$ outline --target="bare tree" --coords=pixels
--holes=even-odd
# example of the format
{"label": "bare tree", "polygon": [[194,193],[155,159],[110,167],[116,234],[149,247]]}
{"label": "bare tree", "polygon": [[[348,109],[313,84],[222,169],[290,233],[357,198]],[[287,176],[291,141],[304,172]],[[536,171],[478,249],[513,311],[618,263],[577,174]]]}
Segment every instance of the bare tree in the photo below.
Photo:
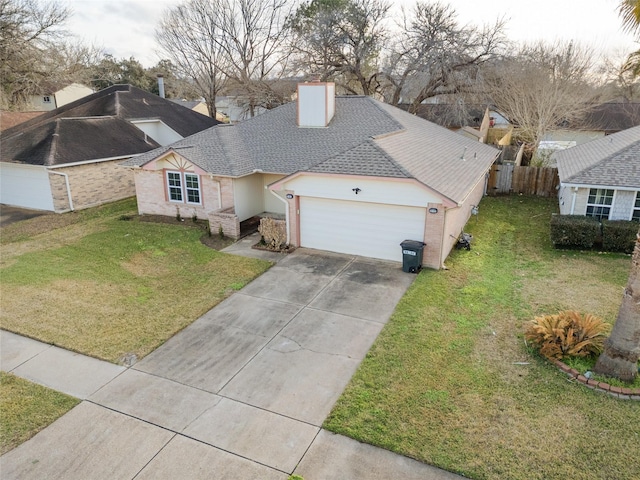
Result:
{"label": "bare tree", "polygon": [[640,231],[636,238],[630,273],[616,321],[609,337],[605,342],[603,352],[600,356],[594,368],[594,372],[620,379],[627,382],[633,382],[638,374],[638,361],[640,357]]}
{"label": "bare tree", "polygon": [[480,69],[483,64],[503,52],[506,42],[504,34],[504,20],[498,20],[492,25],[488,25],[481,28],[459,25],[454,7],[438,2],[429,3],[420,1],[409,11],[403,10],[399,36],[387,58],[384,71],[387,82],[386,87],[386,98],[391,104],[406,103],[408,98],[411,102],[411,112],[421,103],[432,96],[478,92],[482,86]]}
{"label": "bare tree", "polygon": [[[629,61],[630,55],[621,50],[615,51],[602,60],[597,72],[602,82],[601,88],[603,101],[617,100],[621,99],[626,102],[632,102],[640,99],[640,80],[637,76],[639,72],[634,72],[633,67],[629,68]],[[640,51],[635,53],[640,55]]]}
{"label": "bare tree", "polygon": [[380,75],[378,61],[385,42],[389,35],[385,23],[391,4],[383,0],[311,0],[301,4],[292,20],[292,26],[295,36],[292,44],[298,70],[309,76],[314,76],[322,81],[333,80],[345,91],[352,94],[372,95],[380,90]]}
{"label": "bare tree", "polygon": [[21,0],[0,0],[0,80],[2,87],[2,108],[18,108],[25,103],[28,95],[36,93],[41,82],[45,79],[51,80],[51,70],[47,61],[48,53],[56,50],[56,45],[62,43],[66,32],[61,28],[72,12],[57,1]]}
{"label": "bare tree", "polygon": [[518,125],[521,137],[535,149],[549,131],[578,120],[590,109],[598,94],[590,82],[593,64],[591,51],[571,42],[550,44],[542,42],[524,45],[516,55],[503,59],[495,68],[488,82],[493,100],[498,109],[507,115],[510,120]]}
{"label": "bare tree", "polygon": [[219,39],[223,34],[220,27],[221,21],[219,11],[215,2],[204,0],[191,0],[184,4],[168,10],[164,14],[156,30],[156,38],[180,73],[192,79],[198,91],[204,99],[211,117],[215,119],[216,113],[215,98],[224,86],[226,78],[223,73],[224,51]]}
{"label": "bare tree", "polygon": [[271,96],[270,82],[285,71],[289,53],[285,46],[288,39],[288,19],[290,12],[289,0],[191,0],[166,12],[156,31],[157,39],[175,65],[185,74],[191,77],[198,86],[206,101],[211,114],[215,116],[215,97],[230,82],[242,89],[252,115],[254,108],[265,103],[272,106],[274,100]]}

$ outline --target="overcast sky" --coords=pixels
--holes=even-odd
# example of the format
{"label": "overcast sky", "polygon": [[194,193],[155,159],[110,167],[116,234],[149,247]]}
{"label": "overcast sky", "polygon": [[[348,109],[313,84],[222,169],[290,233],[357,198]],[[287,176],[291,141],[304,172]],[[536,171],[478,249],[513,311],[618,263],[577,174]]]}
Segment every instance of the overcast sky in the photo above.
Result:
{"label": "overcast sky", "polygon": [[[620,19],[617,13],[618,0],[536,0],[532,1],[516,0],[449,0],[457,11],[460,22],[479,25],[493,22],[500,17],[507,19],[507,34],[510,39],[518,41],[549,40],[563,39],[575,40],[592,47],[598,52],[611,56],[630,52],[640,47],[631,34],[622,32]],[[61,0],[72,8],[75,13],[67,25],[68,29],[86,43],[93,43],[119,59],[134,57],[146,67],[156,64],[162,57],[154,38],[154,30],[164,9],[182,3],[176,0]],[[395,0],[394,11],[398,12],[401,5],[412,6],[415,0]]]}

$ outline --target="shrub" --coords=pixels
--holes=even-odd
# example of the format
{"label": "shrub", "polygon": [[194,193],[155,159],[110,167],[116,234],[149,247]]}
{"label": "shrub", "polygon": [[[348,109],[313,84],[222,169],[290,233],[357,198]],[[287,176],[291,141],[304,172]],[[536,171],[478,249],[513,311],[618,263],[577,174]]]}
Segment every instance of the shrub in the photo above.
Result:
{"label": "shrub", "polygon": [[603,246],[603,251],[616,252],[632,253],[635,245],[636,236],[640,226],[636,221],[613,221],[603,220],[602,224]]}
{"label": "shrub", "polygon": [[258,230],[267,245],[271,248],[278,250],[282,249],[286,242],[286,231],[285,222],[276,220],[272,218],[267,217],[261,218]]}
{"label": "shrub", "polygon": [[555,247],[572,247],[589,249],[593,246],[600,233],[600,223],[595,219],[591,217],[574,215],[553,215],[551,219],[550,230],[551,240]]}
{"label": "shrub", "polygon": [[599,318],[589,314],[582,315],[575,311],[563,311],[555,315],[548,315],[534,318],[527,327],[524,337],[538,346],[540,353],[546,357],[561,359],[566,356],[574,356],[583,357],[600,353],[603,347],[603,343],[610,328],[609,324],[605,323]]}

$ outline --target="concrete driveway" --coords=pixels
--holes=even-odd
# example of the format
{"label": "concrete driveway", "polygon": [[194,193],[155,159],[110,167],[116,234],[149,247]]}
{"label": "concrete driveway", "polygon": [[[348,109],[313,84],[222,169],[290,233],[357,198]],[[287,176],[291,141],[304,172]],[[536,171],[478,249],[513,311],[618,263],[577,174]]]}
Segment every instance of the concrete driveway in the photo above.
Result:
{"label": "concrete driveway", "polygon": [[[2,456],[3,478],[237,478],[284,479],[294,471],[309,480],[343,478],[459,478],[454,475],[323,430],[319,428],[415,276],[403,273],[399,264],[351,256],[299,249],[240,291],[231,296],[131,368],[114,367],[112,380],[86,396],[87,400],[25,444]],[[30,372],[26,362],[18,366],[26,377],[38,382],[37,366]]]}
{"label": "concrete driveway", "polygon": [[0,227],[8,226],[13,223],[35,217],[53,213],[39,210],[35,210],[27,209],[0,204]]}

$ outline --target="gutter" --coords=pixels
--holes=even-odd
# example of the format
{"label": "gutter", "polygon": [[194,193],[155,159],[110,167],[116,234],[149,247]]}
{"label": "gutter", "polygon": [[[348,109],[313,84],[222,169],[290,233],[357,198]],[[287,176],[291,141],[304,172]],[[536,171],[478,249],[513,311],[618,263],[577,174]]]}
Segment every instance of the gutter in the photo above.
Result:
{"label": "gutter", "polygon": [[146,152],[141,153],[125,155],[97,159],[87,160],[76,162],[62,164],[52,165],[47,168],[51,169],[71,167],[76,166],[88,164],[98,163],[116,160],[125,160],[139,156]]}
{"label": "gutter", "polygon": [[285,199],[280,196],[274,191],[265,187],[269,192],[285,204],[286,208],[285,209],[286,231],[287,239],[287,245],[291,244],[290,243],[290,232],[289,209],[289,202]]}

